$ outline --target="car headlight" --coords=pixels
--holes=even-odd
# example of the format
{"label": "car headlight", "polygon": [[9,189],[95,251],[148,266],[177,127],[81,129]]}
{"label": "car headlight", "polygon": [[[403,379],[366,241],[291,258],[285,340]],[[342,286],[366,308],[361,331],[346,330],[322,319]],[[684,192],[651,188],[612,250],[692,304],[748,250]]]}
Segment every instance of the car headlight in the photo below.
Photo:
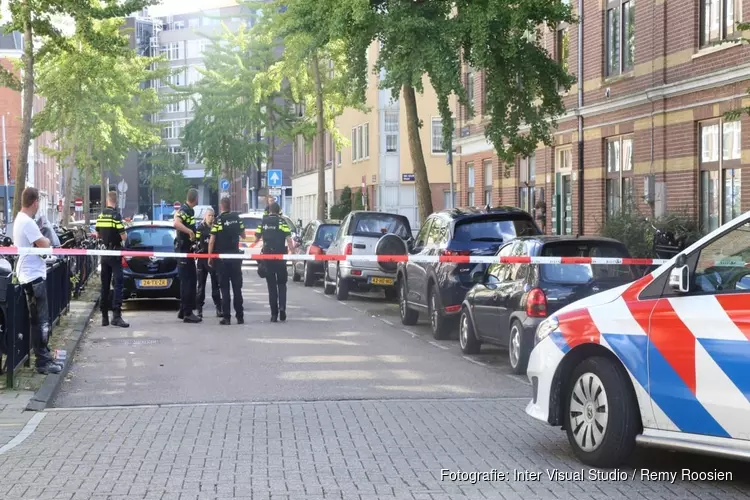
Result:
{"label": "car headlight", "polygon": [[536,332],[535,339],[535,344],[540,342],[547,337],[559,327],[559,322],[555,316],[551,316],[539,324]]}

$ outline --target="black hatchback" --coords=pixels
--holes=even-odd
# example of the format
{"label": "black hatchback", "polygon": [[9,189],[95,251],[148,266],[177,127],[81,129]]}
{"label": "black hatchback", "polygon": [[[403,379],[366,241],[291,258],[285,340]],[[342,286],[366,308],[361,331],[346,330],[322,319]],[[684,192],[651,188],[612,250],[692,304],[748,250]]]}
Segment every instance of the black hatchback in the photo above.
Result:
{"label": "black hatchback", "polygon": [[[177,267],[177,259],[172,257],[123,257],[123,299],[144,298],[172,298],[179,299],[180,284]],[[161,221],[134,222],[130,227],[126,228],[127,238],[125,242],[125,250],[151,252],[174,252],[174,244],[176,232],[171,222]]]}
{"label": "black hatchback", "polygon": [[[432,214],[422,225],[409,253],[416,256],[434,257],[447,256],[493,256],[501,245],[520,236],[542,235],[541,231],[529,213],[514,207],[472,208],[446,210]],[[465,295],[473,286],[471,275],[473,270],[487,268],[486,264],[468,264],[452,262],[424,263],[407,261],[399,264],[397,274],[401,320],[404,325],[415,325],[421,312],[426,312],[429,317],[433,335],[437,339],[443,339],[450,334],[460,311]]]}
{"label": "black hatchback", "polygon": [[[472,279],[476,284],[466,296],[462,306],[459,328],[459,338],[462,351],[466,354],[478,354],[482,342],[508,347],[510,366],[516,374],[525,374],[536,330],[543,319],[565,306],[590,295],[634,281],[642,275],[635,266],[612,264],[514,264],[500,263],[490,265],[486,270],[473,273]],[[613,239],[598,237],[542,236],[518,239],[504,246],[497,252],[500,257],[575,257],[630,258],[629,252],[622,243]]]}

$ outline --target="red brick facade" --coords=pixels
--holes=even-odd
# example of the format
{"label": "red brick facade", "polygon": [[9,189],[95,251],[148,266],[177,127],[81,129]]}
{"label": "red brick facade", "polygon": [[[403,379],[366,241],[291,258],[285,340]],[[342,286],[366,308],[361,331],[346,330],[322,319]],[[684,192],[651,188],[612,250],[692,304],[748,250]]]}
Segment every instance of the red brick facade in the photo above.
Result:
{"label": "red brick facade", "polygon": [[[540,147],[535,154],[535,188],[546,204],[546,232],[596,233],[607,215],[607,185],[620,195],[620,202],[611,194],[610,203],[620,208],[626,198],[645,215],[685,212],[701,219],[707,229],[729,220],[740,210],[750,209],[750,169],[745,168],[750,159],[750,116],[739,119],[739,129],[725,118],[725,112],[750,104],[745,92],[750,85],[750,46],[734,43],[702,44],[700,2],[669,2],[662,0],[605,0],[601,2],[584,1],[583,76],[578,67],[578,25],[568,27],[568,69],[579,80],[564,98],[567,114],[559,119],[554,148]],[[492,147],[484,143],[482,124],[483,77],[474,75],[475,107],[479,118],[469,121],[461,109],[456,112],[462,137],[458,140],[457,178],[460,185],[459,205],[469,204],[468,165],[474,163],[474,191],[483,190],[482,160],[492,159],[493,171],[492,203],[519,206],[524,202],[519,187],[524,187],[520,158],[505,177]],[[606,28],[607,11],[618,7],[622,24],[633,18],[632,38],[622,35],[618,62],[608,57]],[[570,187],[570,229],[553,223],[553,212],[560,214],[566,203],[556,201],[555,193],[568,179]],[[583,117],[583,214],[579,209],[579,125],[576,111]],[[708,37],[732,39],[731,18],[724,25],[714,26]],[[545,32],[543,42],[552,55],[557,58],[557,32]],[[564,149],[569,149],[570,177],[565,178],[560,159]],[[737,13],[750,11],[750,0],[735,0]],[[608,172],[608,161],[618,158],[619,172]],[[583,106],[578,109],[578,87],[583,86]],[[635,5],[633,17],[626,16],[631,5]],[[476,195],[474,205],[485,204]],[[632,40],[633,52],[626,50]],[[647,185],[652,193],[645,197]]]}

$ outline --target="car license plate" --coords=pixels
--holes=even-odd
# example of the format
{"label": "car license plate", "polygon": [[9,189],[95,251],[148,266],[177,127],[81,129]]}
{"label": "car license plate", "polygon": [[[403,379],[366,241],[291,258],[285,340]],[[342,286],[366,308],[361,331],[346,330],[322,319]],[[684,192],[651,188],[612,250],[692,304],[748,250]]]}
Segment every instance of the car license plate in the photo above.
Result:
{"label": "car license plate", "polygon": [[380,285],[393,285],[394,281],[394,280],[390,278],[385,278],[373,277],[369,280],[371,284]]}
{"label": "car license plate", "polygon": [[140,281],[140,286],[145,288],[148,287],[165,287],[169,284],[167,279],[145,279]]}

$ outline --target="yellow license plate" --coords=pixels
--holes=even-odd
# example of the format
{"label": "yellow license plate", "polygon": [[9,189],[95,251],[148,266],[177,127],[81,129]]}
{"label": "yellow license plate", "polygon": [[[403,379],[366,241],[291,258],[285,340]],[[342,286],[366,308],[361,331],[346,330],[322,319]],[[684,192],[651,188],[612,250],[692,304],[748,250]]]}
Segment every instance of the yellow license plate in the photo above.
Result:
{"label": "yellow license plate", "polygon": [[380,278],[374,277],[372,278],[371,279],[371,284],[380,285],[393,285],[394,282],[393,279],[387,278]]}
{"label": "yellow license plate", "polygon": [[141,280],[140,285],[143,287],[163,287],[167,286],[168,282],[168,280],[164,279],[147,279],[145,280]]}

